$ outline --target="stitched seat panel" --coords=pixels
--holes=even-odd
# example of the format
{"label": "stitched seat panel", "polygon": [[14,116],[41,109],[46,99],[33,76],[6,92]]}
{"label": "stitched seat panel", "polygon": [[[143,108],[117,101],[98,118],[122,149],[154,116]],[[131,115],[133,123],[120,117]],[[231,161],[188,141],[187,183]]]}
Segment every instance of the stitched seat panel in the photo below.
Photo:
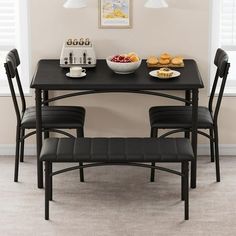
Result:
{"label": "stitched seat panel", "polygon": [[[45,128],[79,128],[83,127],[85,118],[85,110],[83,107],[69,106],[51,106],[47,107],[42,107],[42,127]],[[23,128],[27,128],[31,129],[36,127],[36,111],[35,107],[31,107],[27,108],[23,116],[21,124]]]}
{"label": "stitched seat panel", "polygon": [[40,157],[41,161],[62,162],[107,162],[111,163],[118,162],[122,163],[129,162],[173,162],[190,161],[194,160],[194,157],[191,145],[188,139],[182,138],[168,138],[164,139],[148,138],[77,138],[73,139],[69,138],[49,138],[44,141]]}
{"label": "stitched seat panel", "polygon": [[[150,120],[151,127],[156,128],[191,128],[192,126],[192,107],[180,106],[156,106],[158,107],[154,107],[150,108],[149,112]],[[213,127],[213,120],[211,115],[209,111],[206,107],[199,107],[198,110],[198,128],[209,128]]]}

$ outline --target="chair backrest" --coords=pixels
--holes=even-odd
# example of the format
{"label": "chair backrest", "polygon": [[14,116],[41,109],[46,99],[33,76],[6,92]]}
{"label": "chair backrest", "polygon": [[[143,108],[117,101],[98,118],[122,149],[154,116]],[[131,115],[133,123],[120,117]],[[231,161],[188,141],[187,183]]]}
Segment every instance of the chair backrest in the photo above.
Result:
{"label": "chair backrest", "polygon": [[[26,107],[26,104],[24,95],[17,67],[20,65],[20,60],[18,52],[16,49],[13,49],[7,54],[6,59],[6,63],[4,63],[4,65],[6,72],[10,89],[12,97],[15,110],[17,118],[17,122],[20,123],[22,115],[25,111]],[[17,80],[16,81],[16,85],[17,85],[21,100],[21,111],[20,113],[20,109],[16,96],[16,91],[14,87],[13,79]]]}
{"label": "chair backrest", "polygon": [[[228,58],[229,60],[227,53],[223,50],[219,48],[216,53],[214,61],[214,63],[217,68],[214,81],[211,92],[208,106],[210,111],[213,115],[214,122],[217,122],[217,120],[221,103],[223,96],[226,82],[230,66],[230,63],[228,63]],[[219,88],[219,92],[214,112],[213,114],[213,103],[219,79],[221,79],[221,84]]]}

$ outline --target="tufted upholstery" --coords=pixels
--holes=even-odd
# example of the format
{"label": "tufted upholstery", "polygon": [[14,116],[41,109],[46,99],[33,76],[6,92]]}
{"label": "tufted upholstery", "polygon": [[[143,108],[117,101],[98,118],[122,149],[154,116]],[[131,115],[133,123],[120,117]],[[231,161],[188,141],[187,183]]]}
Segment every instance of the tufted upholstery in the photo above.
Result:
{"label": "tufted upholstery", "polygon": [[[60,129],[73,128],[73,129],[77,128],[81,128],[84,126],[85,114],[85,110],[83,107],[63,106],[50,106],[48,107],[42,107],[42,127],[45,128],[55,128]],[[36,127],[36,112],[35,107],[28,107],[24,113],[21,124],[22,127],[31,129]]]}
{"label": "tufted upholstery", "polygon": [[188,139],[180,138],[157,139],[155,138],[79,138],[75,139],[67,138],[49,138],[44,141],[40,157],[41,161],[62,162],[101,162],[112,163],[117,162],[121,163],[134,162],[173,162],[192,161],[194,157],[191,145]]}
{"label": "tufted upholstery", "polygon": [[[154,107],[150,108],[149,113],[151,127],[156,128],[191,128],[192,126],[192,109],[191,107],[181,106],[156,106],[158,107]],[[198,110],[198,128],[208,128],[213,127],[213,120],[211,115],[209,111],[206,107],[199,107]]]}

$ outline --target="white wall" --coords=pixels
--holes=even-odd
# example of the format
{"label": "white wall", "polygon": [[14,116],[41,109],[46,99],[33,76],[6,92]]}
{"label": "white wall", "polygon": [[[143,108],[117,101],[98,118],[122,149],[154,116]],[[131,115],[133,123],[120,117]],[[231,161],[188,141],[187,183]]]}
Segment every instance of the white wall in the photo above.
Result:
{"label": "white wall", "polygon": [[[109,55],[133,51],[137,52],[142,58],[146,58],[148,55],[159,54],[166,51],[174,55],[182,55],[186,58],[192,58],[196,60],[205,84],[206,88],[201,91],[200,96],[200,104],[207,104],[208,96],[209,40],[209,18],[210,12],[208,0],[168,0],[170,7],[166,9],[156,10],[143,8],[145,0],[133,0],[133,29],[98,29],[98,0],[88,0],[88,7],[83,9],[63,9],[63,0],[30,0],[30,19],[31,53],[32,71],[34,71],[38,60],[42,58],[59,58],[60,53],[63,40],[72,37],[88,37],[92,39],[95,45],[97,54],[99,58],[104,58]],[[62,101],[65,104],[83,105],[87,108],[86,133],[84,134],[91,136],[149,136],[148,111],[149,107],[153,105],[167,104],[169,101],[162,98],[141,95],[121,94],[107,94],[105,95],[91,95],[84,97],[79,97]],[[229,98],[225,97],[223,102],[220,117],[220,135],[222,144],[236,144],[236,128],[232,120],[236,113],[235,98]],[[0,144],[14,144],[15,118],[10,98],[0,98],[0,106],[4,108],[4,112],[0,118],[1,130],[4,135],[0,135]],[[28,104],[34,104],[34,97],[28,98]],[[205,142],[204,138],[201,142]]]}

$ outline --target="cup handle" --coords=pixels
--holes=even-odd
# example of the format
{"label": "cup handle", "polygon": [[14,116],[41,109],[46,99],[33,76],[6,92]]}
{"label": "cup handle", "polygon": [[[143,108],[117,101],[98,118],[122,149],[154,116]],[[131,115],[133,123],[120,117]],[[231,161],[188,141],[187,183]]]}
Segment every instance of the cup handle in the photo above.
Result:
{"label": "cup handle", "polygon": [[84,69],[83,68],[82,73],[85,73],[86,71],[86,69]]}

